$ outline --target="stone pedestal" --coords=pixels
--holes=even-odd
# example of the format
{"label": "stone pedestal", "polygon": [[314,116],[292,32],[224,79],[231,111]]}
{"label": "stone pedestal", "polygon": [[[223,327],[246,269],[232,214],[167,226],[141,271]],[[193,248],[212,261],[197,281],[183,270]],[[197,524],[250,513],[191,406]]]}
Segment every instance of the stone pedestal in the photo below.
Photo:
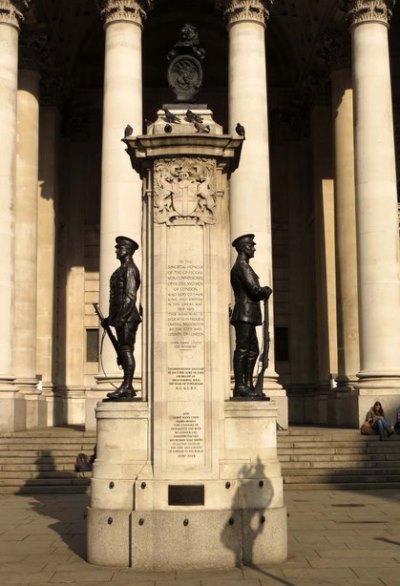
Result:
{"label": "stone pedestal", "polygon": [[145,217],[143,252],[143,345],[144,361],[143,382],[146,401],[121,404],[104,402],[97,407],[97,456],[92,483],[92,498],[88,518],[88,561],[95,564],[131,566],[135,568],[164,570],[215,567],[233,567],[239,563],[266,563],[282,561],[286,556],[286,511],[283,504],[282,481],[276,448],[276,405],[272,401],[231,401],[229,326],[230,279],[230,236],[228,206],[228,177],[238,164],[242,139],[224,135],[205,106],[194,110],[203,118],[203,131],[187,120],[185,110],[174,107],[173,112],[181,123],[167,125],[162,110],[146,135],[125,139],[133,166],[144,179]]}

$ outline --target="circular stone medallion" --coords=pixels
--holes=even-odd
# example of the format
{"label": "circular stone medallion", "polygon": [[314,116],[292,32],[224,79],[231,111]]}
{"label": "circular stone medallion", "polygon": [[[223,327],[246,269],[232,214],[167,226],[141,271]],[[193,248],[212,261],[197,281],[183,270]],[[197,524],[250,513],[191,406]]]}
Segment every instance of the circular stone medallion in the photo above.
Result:
{"label": "circular stone medallion", "polygon": [[168,82],[170,87],[174,92],[178,101],[192,101],[194,97],[198,92],[202,83],[202,68],[198,59],[188,55],[181,55],[174,58],[171,62],[168,69]]}

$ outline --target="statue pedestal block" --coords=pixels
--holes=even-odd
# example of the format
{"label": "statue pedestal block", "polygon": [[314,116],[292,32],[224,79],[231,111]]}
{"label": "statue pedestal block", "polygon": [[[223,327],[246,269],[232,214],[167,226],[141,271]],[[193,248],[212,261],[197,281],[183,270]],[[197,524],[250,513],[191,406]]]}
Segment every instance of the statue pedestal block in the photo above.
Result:
{"label": "statue pedestal block", "polygon": [[184,123],[185,113],[177,108],[173,114],[183,119],[166,133],[163,111],[154,125],[149,126],[147,135],[125,140],[134,167],[144,179],[143,289],[143,403],[100,403],[97,408],[97,457],[93,472],[91,504],[88,515],[88,560],[94,564],[131,566],[138,569],[170,570],[179,569],[233,567],[239,563],[270,563],[286,559],[286,510],[283,504],[282,481],[276,446],[276,404],[272,401],[231,401],[231,362],[229,308],[231,293],[229,278],[230,252],[228,178],[238,163],[242,139],[222,134],[222,128],[213,122],[211,111],[200,111],[209,132],[200,134],[192,124]]}
{"label": "statue pedestal block", "polygon": [[161,570],[234,567],[240,563],[278,563],[287,557],[286,509],[283,503],[282,479],[276,453],[276,409],[273,403],[226,401],[221,429],[224,433],[225,449],[217,477],[212,479],[198,475],[191,479],[155,478],[149,461],[148,441],[149,425],[149,405],[141,402],[120,405],[116,403],[99,403],[97,410],[98,431],[97,436],[97,455],[93,473],[91,503],[88,512],[88,562],[98,565],[131,567],[142,570]]}

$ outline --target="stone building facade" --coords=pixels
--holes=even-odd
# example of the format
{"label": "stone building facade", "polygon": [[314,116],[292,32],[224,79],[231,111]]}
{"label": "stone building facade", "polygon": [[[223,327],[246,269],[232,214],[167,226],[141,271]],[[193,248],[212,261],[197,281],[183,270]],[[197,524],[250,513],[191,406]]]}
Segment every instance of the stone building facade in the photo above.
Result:
{"label": "stone building facade", "polygon": [[[230,222],[232,239],[243,233],[254,232],[258,247],[254,266],[262,282],[272,284],[270,365],[265,375],[265,388],[278,404],[280,422],[358,426],[370,404],[378,397],[391,414],[400,406],[400,304],[397,176],[400,163],[400,9],[392,0],[57,0],[0,0],[0,127],[3,147],[0,159],[0,293],[2,320],[0,363],[0,431],[48,425],[94,425],[93,408],[112,380],[120,376],[111,347],[104,343],[99,361],[99,329],[92,305],[96,301],[107,312],[109,276],[115,267],[114,238],[123,233],[140,241],[142,232],[142,205],[147,189],[132,169],[121,140],[127,123],[140,135],[162,106],[175,100],[168,87],[166,57],[186,21],[197,27],[206,54],[203,83],[197,101],[207,104],[227,133],[234,133],[237,121],[247,130],[239,168],[230,180]],[[141,345],[146,332],[144,323],[137,349],[136,389],[142,390],[143,373],[151,366],[141,363]],[[135,257],[142,267],[141,248]]]}

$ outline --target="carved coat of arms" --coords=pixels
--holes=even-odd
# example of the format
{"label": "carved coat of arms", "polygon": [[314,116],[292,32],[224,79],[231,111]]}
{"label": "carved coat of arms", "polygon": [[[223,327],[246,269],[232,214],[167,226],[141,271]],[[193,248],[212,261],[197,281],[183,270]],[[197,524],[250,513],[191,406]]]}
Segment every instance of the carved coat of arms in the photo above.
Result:
{"label": "carved coat of arms", "polygon": [[214,160],[195,158],[168,159],[159,160],[155,163],[154,172],[154,222],[159,223],[166,223],[170,225],[197,225],[212,224],[216,222],[214,213],[216,204],[215,173],[216,164]]}

